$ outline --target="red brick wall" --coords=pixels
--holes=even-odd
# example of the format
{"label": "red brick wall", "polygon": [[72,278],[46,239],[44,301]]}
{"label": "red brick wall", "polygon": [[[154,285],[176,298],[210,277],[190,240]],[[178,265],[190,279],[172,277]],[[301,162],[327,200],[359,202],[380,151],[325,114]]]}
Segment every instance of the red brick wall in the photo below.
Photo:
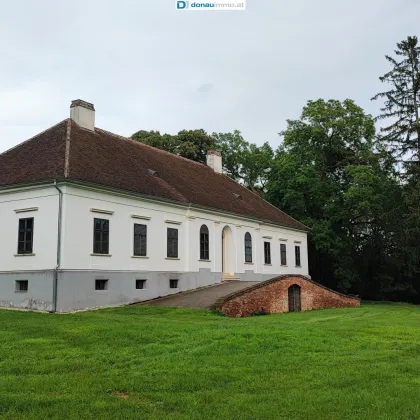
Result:
{"label": "red brick wall", "polygon": [[236,293],[230,295],[223,298],[216,303],[216,309],[220,310],[229,316],[237,317],[250,315],[263,309],[268,313],[281,313],[289,311],[288,300],[288,291],[289,287],[295,284],[301,286],[301,311],[309,310],[360,306],[360,299],[355,297],[345,295],[334,291],[316,283],[303,276],[280,276]]}

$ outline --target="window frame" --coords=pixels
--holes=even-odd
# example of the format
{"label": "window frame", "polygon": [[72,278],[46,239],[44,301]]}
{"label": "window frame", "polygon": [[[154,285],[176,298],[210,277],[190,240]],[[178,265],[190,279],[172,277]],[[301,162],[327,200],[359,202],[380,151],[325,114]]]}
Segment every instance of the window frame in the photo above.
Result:
{"label": "window frame", "polygon": [[[95,279],[95,291],[108,291],[109,279]],[[103,285],[103,287],[98,287],[99,285]]]}
{"label": "window frame", "polygon": [[249,263],[249,264],[253,262],[252,241],[252,234],[251,236],[250,232],[246,232],[244,236],[244,245],[245,259],[245,263]]}
{"label": "window frame", "polygon": [[302,267],[301,262],[301,252],[300,245],[295,245],[295,263],[296,267]]}
{"label": "window frame", "polygon": [[[17,251],[17,255],[28,255],[33,254],[34,227],[34,217],[30,217],[26,218],[20,218],[18,222],[18,238]],[[29,228],[27,227],[28,221],[32,221],[32,226]],[[21,236],[20,236],[22,232],[24,239],[20,240]],[[21,227],[21,222],[24,222],[24,228]],[[27,237],[30,232],[30,238],[28,241]],[[22,243],[23,244],[23,248],[19,245]]]}
{"label": "window frame", "polygon": [[179,279],[170,279],[169,282],[169,288],[172,289],[178,289],[179,287]]}
{"label": "window frame", "polygon": [[280,243],[280,262],[281,266],[287,266],[287,245],[284,243]]}
{"label": "window frame", "polygon": [[211,260],[210,259],[210,251],[209,244],[210,246],[209,234],[209,230],[207,226],[208,225],[203,224],[200,228],[200,260],[207,261]]}
{"label": "window frame", "polygon": [[[135,282],[135,286],[136,290],[141,290],[146,289],[146,287],[147,279],[136,279]],[[142,287],[139,287],[140,286]]]}
{"label": "window frame", "polygon": [[[167,227],[167,258],[172,259],[178,259],[179,257],[179,229],[175,228]],[[173,233],[173,236],[171,237],[170,233]]]}
{"label": "window frame", "polygon": [[264,242],[264,264],[267,265],[271,265],[271,242],[265,241]]}
{"label": "window frame", "polygon": [[[134,223],[133,230],[133,256],[147,257],[147,234],[148,232],[147,225],[145,224]],[[136,227],[140,227],[140,230],[143,229],[143,232],[137,233],[136,232]],[[136,245],[136,239],[140,240],[138,245]],[[140,249],[137,253],[136,249]]]}
{"label": "window frame", "polygon": [[[93,220],[93,253],[100,255],[109,255],[110,235],[110,220],[108,219],[96,218],[96,216]],[[96,228],[96,224],[97,220],[101,222],[99,230]],[[96,240],[96,234],[99,233],[100,237],[99,241]],[[107,239],[105,240],[103,239],[104,233],[107,233]],[[107,222],[107,228],[105,229],[103,225],[106,224],[103,222]],[[104,250],[104,243],[107,246]]]}
{"label": "window frame", "polygon": [[[24,293],[28,292],[29,286],[29,281],[27,280],[16,280],[15,283],[15,292],[18,293]],[[22,285],[24,285],[26,286],[22,288]]]}

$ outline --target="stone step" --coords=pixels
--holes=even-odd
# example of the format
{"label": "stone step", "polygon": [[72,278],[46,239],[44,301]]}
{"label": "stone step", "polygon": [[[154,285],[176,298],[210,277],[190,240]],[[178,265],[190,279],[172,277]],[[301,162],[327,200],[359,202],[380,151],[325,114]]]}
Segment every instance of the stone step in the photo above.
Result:
{"label": "stone step", "polygon": [[222,277],[222,281],[240,281],[240,278],[233,275],[227,274],[223,274]]}

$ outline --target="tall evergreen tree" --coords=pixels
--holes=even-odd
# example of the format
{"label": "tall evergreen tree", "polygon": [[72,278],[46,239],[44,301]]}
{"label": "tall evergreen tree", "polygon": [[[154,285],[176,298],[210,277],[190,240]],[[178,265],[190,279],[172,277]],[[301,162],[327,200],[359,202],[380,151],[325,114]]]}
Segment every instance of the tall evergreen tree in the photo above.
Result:
{"label": "tall evergreen tree", "polygon": [[380,78],[381,82],[391,85],[390,90],[378,94],[372,98],[373,100],[384,99],[384,105],[381,109],[381,113],[375,120],[390,119],[391,124],[381,128],[380,140],[387,145],[396,157],[403,160],[420,162],[420,121],[419,117],[420,97],[420,47],[416,36],[409,36],[407,39],[397,44],[397,48],[395,51],[396,57],[386,56],[392,67],[390,71]]}

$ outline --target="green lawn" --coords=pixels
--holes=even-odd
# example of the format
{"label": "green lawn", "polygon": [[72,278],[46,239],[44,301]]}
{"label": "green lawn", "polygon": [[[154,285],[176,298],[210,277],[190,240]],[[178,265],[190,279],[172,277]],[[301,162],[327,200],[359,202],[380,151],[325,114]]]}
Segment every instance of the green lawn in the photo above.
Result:
{"label": "green lawn", "polygon": [[398,304],[368,304],[360,308],[340,309],[238,319],[224,318],[207,311],[152,307],[128,307],[66,315],[58,315],[0,310],[0,418],[21,419],[121,419],[290,419],[420,419],[420,307]]}

